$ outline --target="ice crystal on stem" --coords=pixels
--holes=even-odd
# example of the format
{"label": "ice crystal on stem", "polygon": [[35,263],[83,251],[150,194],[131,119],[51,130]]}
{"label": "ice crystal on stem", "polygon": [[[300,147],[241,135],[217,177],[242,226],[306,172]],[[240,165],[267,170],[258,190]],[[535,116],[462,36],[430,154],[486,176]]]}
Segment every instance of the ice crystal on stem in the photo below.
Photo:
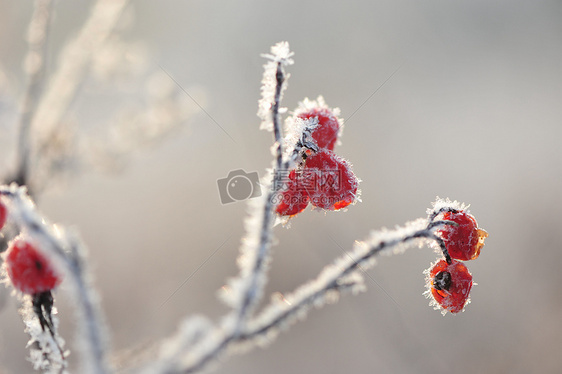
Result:
{"label": "ice crystal on stem", "polygon": [[261,296],[265,285],[267,268],[272,237],[272,229],[274,221],[274,211],[276,203],[274,197],[276,193],[275,188],[277,175],[276,171],[280,170],[283,164],[283,149],[280,116],[280,105],[283,91],[286,87],[287,76],[283,67],[293,63],[289,46],[287,42],[281,42],[271,48],[271,53],[263,56],[270,60],[264,66],[264,72],[262,82],[262,98],[259,103],[258,115],[262,120],[261,127],[273,131],[276,151],[274,151],[275,158],[272,176],[267,177],[270,181],[265,181],[265,186],[268,192],[260,198],[250,202],[250,215],[245,223],[247,234],[242,246],[239,260],[240,272],[239,277],[230,282],[230,288],[234,295],[238,295],[235,310],[235,335],[242,328]]}
{"label": "ice crystal on stem", "polygon": [[[29,359],[35,370],[39,370],[47,374],[62,374],[67,373],[66,369],[68,363],[66,358],[70,352],[64,350],[65,341],[57,334],[51,334],[47,329],[43,329],[33,311],[30,298],[26,296],[23,299],[22,305],[19,312],[25,325],[25,331],[30,337],[26,347],[30,349],[30,355]],[[55,332],[58,327],[58,319],[56,316],[56,309],[53,309],[52,321]]]}
{"label": "ice crystal on stem", "polygon": [[285,80],[288,78],[282,70],[284,66],[291,65],[295,62],[290,58],[295,54],[290,51],[288,42],[281,42],[271,47],[271,53],[261,55],[269,60],[264,66],[265,71],[263,76],[261,90],[261,98],[258,104],[258,116],[263,120],[259,128],[274,132],[274,126],[275,116],[284,111],[279,105],[281,99],[286,86]]}

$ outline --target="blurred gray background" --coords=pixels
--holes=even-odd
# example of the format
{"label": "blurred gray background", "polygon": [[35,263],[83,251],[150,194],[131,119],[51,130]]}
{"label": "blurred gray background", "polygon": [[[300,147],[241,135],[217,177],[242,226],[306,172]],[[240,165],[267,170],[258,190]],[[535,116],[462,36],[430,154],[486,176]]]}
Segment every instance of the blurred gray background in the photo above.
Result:
{"label": "blurred gray background", "polygon": [[[308,210],[294,219],[289,230],[278,226],[267,293],[288,292],[313,277],[326,265],[373,229],[397,225],[422,216],[436,196],[464,201],[490,235],[479,259],[468,264],[478,286],[473,289],[472,302],[461,315],[444,317],[424,299],[424,271],[437,256],[431,249],[412,249],[401,255],[382,258],[367,279],[368,292],[356,296],[346,295],[336,304],[312,311],[307,319],[280,336],[271,346],[225,360],[217,373],[533,373],[558,373],[562,371],[562,271],[561,231],[562,185],[561,128],[562,110],[562,3],[558,1],[255,1],[133,1],[126,15],[129,25],[120,35],[125,42],[143,46],[145,71],[165,69],[204,109],[155,145],[133,152],[120,172],[109,174],[86,169],[40,195],[39,206],[54,221],[78,227],[88,247],[118,359],[130,348],[141,347],[172,333],[184,314],[203,313],[215,318],[226,312],[215,293],[237,270],[235,260],[243,232],[244,202],[221,206],[215,181],[237,168],[262,173],[270,164],[271,134],[258,129],[257,107],[264,54],[276,41],[287,40],[295,54],[284,105],[292,110],[302,98],[323,95],[329,105],[340,107],[344,118],[351,116],[336,152],[351,161],[362,182],[362,202],[343,212],[322,214]],[[11,88],[3,93],[0,149],[2,170],[10,168],[17,105],[26,83],[22,62],[27,47],[24,38],[33,3],[1,0],[0,5],[0,67]],[[89,136],[105,133],[111,125],[109,114],[128,101],[140,101],[143,74],[125,84],[86,81],[69,115]],[[32,372],[25,360],[26,338],[12,298],[0,309],[0,373]],[[92,1],[59,1],[52,30],[50,72],[56,68],[58,53],[87,17]],[[73,331],[71,302],[63,291],[57,294],[63,335],[71,339]],[[209,260],[209,256],[225,241],[224,246]],[[178,289],[207,259],[206,264]],[[194,105],[186,95],[184,105]]]}

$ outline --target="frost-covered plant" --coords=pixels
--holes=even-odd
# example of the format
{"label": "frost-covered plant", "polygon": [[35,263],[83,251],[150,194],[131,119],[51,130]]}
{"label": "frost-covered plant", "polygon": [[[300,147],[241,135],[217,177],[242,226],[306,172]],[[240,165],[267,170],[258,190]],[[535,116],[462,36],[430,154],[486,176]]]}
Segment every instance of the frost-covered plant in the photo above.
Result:
{"label": "frost-covered plant", "polygon": [[[153,144],[175,130],[198,110],[160,66],[147,66],[143,45],[125,42],[122,33],[128,26],[126,21],[132,17],[127,0],[96,0],[76,36],[72,37],[57,55],[48,50],[51,25],[56,3],[52,0],[36,0],[27,33],[28,49],[24,65],[27,81],[16,128],[16,137],[9,149],[2,148],[3,155],[14,150],[15,158],[13,168],[0,171],[1,184],[12,185],[8,190],[16,191],[13,186],[25,186],[28,198],[36,201],[49,185],[67,176],[92,169],[113,170],[124,164],[125,156],[138,149]],[[79,350],[87,352],[81,372],[106,372],[105,353],[107,346],[103,324],[98,323],[96,295],[86,274],[84,254],[77,238],[70,234],[66,247],[57,246],[57,254],[66,256],[64,262],[73,276],[66,278],[83,303],[77,303],[82,320],[79,324]],[[60,373],[65,372],[67,351],[63,351],[64,341],[57,333],[56,307],[50,307],[51,299],[40,292],[29,293],[19,290],[16,295],[21,304],[20,311],[29,339],[30,358],[35,368]],[[144,96],[140,97],[143,105],[116,105],[114,111],[107,114],[107,132],[97,136],[81,133],[71,106],[80,95],[82,87],[89,85],[101,90],[109,83],[117,82],[127,87],[131,82],[145,82]],[[36,243],[38,252],[50,258],[45,242],[31,234],[26,225],[22,225],[16,204],[12,200],[16,196],[6,191],[0,200],[0,228],[4,226],[7,213],[11,217],[0,234],[0,252],[4,252],[18,235],[28,237]],[[43,260],[36,263],[35,273],[44,264]],[[47,69],[48,56],[54,63]],[[10,272],[9,267],[4,272],[6,281]],[[24,278],[28,278],[29,272],[23,270]],[[50,228],[56,232],[63,228],[55,227]]]}
{"label": "frost-covered plant", "polygon": [[[261,119],[261,128],[273,132],[273,163],[262,183],[266,192],[261,197],[249,200],[250,212],[245,222],[246,233],[241,245],[238,261],[239,271],[222,289],[221,298],[229,310],[216,321],[200,315],[184,317],[175,334],[160,342],[158,353],[149,360],[140,361],[126,371],[137,373],[197,373],[218,362],[219,358],[271,343],[278,334],[303,318],[314,308],[337,302],[342,293],[357,294],[365,289],[364,272],[373,267],[381,254],[397,254],[411,247],[432,246],[443,255],[427,272],[428,296],[434,298],[433,305],[454,313],[462,311],[467,302],[473,278],[461,261],[477,258],[487,233],[479,228],[465,205],[445,199],[437,199],[427,211],[427,215],[397,228],[374,231],[324,268],[308,282],[279,297],[274,296],[259,310],[272,261],[271,249],[275,224],[280,218],[299,214],[309,202],[321,209],[338,210],[358,201],[358,181],[348,163],[333,153],[343,122],[339,117],[339,110],[329,108],[321,97],[314,101],[305,99],[296,111],[286,119],[284,131],[281,117],[287,110],[280,105],[289,78],[284,69],[294,61],[288,43],[282,42],[273,46],[266,58],[258,115]],[[115,373],[108,360],[109,341],[99,300],[89,271],[85,246],[75,233],[51,222],[38,211],[30,186],[41,186],[35,178],[37,164],[51,146],[49,137],[39,136],[39,140],[31,139],[29,130],[37,116],[52,97],[39,95],[43,83],[41,63],[36,63],[29,72],[30,84],[20,125],[20,161],[11,184],[0,186],[0,223],[4,224],[7,211],[7,226],[3,230],[8,238],[18,235],[33,245],[23,261],[7,260],[7,282],[20,291],[21,315],[29,335],[30,358],[35,369],[47,373],[65,373],[69,371],[66,358],[70,353],[57,331],[58,321],[52,299],[48,295],[63,277],[74,301],[77,330],[73,349],[77,351],[81,365],[77,373]],[[77,59],[65,65],[72,79],[81,80],[93,58],[86,53],[78,58],[72,52],[79,42],[99,48],[107,38],[126,2],[100,0],[75,42],[69,44],[65,53]],[[296,185],[307,172],[315,176],[326,171],[340,173],[343,192],[335,190],[333,179],[324,179],[321,183],[295,192]],[[76,93],[73,80],[66,88],[56,110],[47,117],[50,131],[55,131],[69,100]],[[33,23],[35,28],[46,33],[51,0],[37,0]],[[21,274],[28,265],[38,280],[31,285],[14,275],[14,265]],[[45,47],[41,38],[30,41],[30,55]],[[288,191],[300,202],[298,206],[287,204],[283,197]],[[135,141],[120,148],[125,153],[141,145],[142,141]],[[42,271],[48,268],[53,278],[44,278]],[[13,241],[7,259],[20,242]],[[101,32],[96,38],[90,35],[94,31]]]}

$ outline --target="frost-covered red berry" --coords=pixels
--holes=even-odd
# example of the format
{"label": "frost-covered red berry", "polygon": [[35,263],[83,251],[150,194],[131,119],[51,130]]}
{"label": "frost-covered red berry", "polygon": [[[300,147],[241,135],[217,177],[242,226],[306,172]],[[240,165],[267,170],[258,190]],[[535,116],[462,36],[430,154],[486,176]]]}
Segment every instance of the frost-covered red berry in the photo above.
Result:
{"label": "frost-covered red berry", "polygon": [[461,262],[453,260],[450,265],[442,258],[430,268],[427,274],[427,285],[429,293],[437,305],[443,309],[452,313],[457,313],[462,311],[469,298],[470,291],[473,285],[472,276],[465,265]]}
{"label": "frost-covered red berry", "polygon": [[14,287],[18,290],[26,294],[32,295],[37,294],[54,289],[61,282],[62,278],[56,271],[48,259],[36,249],[34,245],[28,241],[21,238],[16,238],[10,243],[5,260],[8,275]]}
{"label": "frost-covered red berry", "polygon": [[308,205],[310,199],[305,189],[300,184],[300,180],[301,176],[296,170],[292,170],[289,174],[285,184],[284,190],[280,192],[279,199],[281,200],[277,206],[276,211],[280,216],[293,216],[303,211]]}
{"label": "frost-covered red berry", "polygon": [[307,185],[307,191],[313,205],[320,208],[330,210],[339,210],[357,201],[359,180],[354,174],[349,163],[344,159],[325,149],[321,150],[307,158],[304,165],[304,175]]}
{"label": "frost-covered red berry", "polygon": [[435,233],[442,238],[449,254],[452,258],[463,261],[476,259],[480,254],[480,252],[488,233],[482,229],[478,228],[477,222],[473,216],[463,211],[456,212],[445,212],[442,217],[443,220],[455,222],[458,226],[448,225]]}
{"label": "frost-covered red berry", "polygon": [[8,212],[6,207],[0,200],[0,230],[2,229],[6,222]]}
{"label": "frost-covered red berry", "polygon": [[319,148],[324,148],[333,151],[337,141],[340,125],[336,116],[328,107],[317,107],[297,114],[297,117],[303,119],[318,118],[318,126],[312,131],[311,135]]}

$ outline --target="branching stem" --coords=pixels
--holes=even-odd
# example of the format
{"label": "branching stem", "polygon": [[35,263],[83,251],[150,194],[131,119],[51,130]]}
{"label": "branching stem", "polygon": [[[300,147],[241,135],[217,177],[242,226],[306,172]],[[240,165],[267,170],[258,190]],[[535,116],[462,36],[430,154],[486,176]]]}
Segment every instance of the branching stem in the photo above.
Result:
{"label": "branching stem", "polygon": [[19,121],[19,132],[17,146],[17,165],[12,181],[21,186],[27,185],[30,192],[29,180],[30,174],[32,146],[31,135],[31,126],[34,115],[37,109],[44,86],[48,45],[48,40],[52,10],[54,2],[51,0],[36,0],[34,11],[30,24],[28,32],[28,41],[29,49],[27,54],[26,61],[28,76],[28,85],[23,99],[22,108],[22,112]]}

